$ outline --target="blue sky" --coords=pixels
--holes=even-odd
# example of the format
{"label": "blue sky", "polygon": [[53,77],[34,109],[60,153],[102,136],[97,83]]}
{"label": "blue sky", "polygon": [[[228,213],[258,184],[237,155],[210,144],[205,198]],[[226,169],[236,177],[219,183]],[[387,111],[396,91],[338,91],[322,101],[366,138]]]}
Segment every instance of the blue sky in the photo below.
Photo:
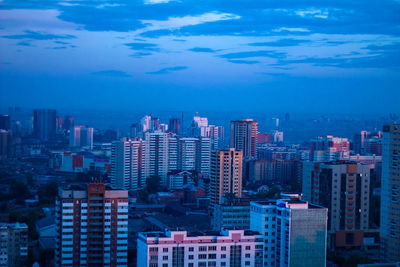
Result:
{"label": "blue sky", "polygon": [[335,112],[400,112],[400,1],[392,0],[335,1],[325,0],[236,0],[224,1],[212,0],[192,1],[164,0],[96,1],[74,0],[47,1],[0,0],[0,106],[19,105],[28,107],[85,108],[172,110],[187,109],[280,111]]}

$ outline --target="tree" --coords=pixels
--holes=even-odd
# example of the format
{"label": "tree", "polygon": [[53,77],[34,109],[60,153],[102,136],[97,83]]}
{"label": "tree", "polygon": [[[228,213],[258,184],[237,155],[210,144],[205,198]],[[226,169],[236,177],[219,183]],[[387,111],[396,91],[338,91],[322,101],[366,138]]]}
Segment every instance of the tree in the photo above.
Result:
{"label": "tree", "polygon": [[10,186],[10,197],[16,199],[16,203],[19,204],[24,204],[25,199],[29,198],[31,195],[28,188],[23,182],[19,181],[14,181]]}
{"label": "tree", "polygon": [[160,186],[161,179],[160,176],[156,175],[151,175],[153,176],[149,176],[146,180],[146,184],[148,193],[153,194],[153,193],[157,193]]}
{"label": "tree", "polygon": [[38,194],[39,196],[39,203],[42,204],[46,205],[48,204],[53,205],[55,202],[56,197],[58,193],[58,183],[55,181],[50,181],[45,185],[39,188]]}

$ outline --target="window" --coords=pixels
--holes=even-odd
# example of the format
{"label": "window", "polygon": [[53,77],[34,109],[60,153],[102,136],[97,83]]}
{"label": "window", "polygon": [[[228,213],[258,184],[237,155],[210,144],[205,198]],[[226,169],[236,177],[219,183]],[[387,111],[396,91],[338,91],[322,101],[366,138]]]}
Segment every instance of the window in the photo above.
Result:
{"label": "window", "polygon": [[216,259],[216,254],[209,254],[208,257],[208,259]]}
{"label": "window", "polygon": [[149,250],[151,252],[157,252],[158,251],[158,247],[150,247]]}
{"label": "window", "polygon": [[250,266],[250,261],[246,261],[245,264],[246,266]]}
{"label": "window", "polygon": [[163,260],[168,260],[168,256],[163,256]]}
{"label": "window", "polygon": [[248,254],[245,254],[246,259],[247,258],[250,258],[250,254],[246,253]]}
{"label": "window", "polygon": [[194,250],[194,247],[189,247],[188,251],[189,250],[191,252],[195,251]]}
{"label": "window", "polygon": [[198,259],[207,259],[207,254],[199,254],[198,257]]}
{"label": "window", "polygon": [[194,267],[194,263],[190,263],[189,262],[188,267]]}
{"label": "window", "polygon": [[168,252],[168,248],[163,248],[163,252]]}
{"label": "window", "polygon": [[225,259],[226,258],[226,254],[221,254],[221,258]]}
{"label": "window", "polygon": [[246,246],[246,250],[251,250],[251,246]]}
{"label": "window", "polygon": [[208,249],[210,251],[216,251],[216,246],[209,246]]}
{"label": "window", "polygon": [[158,256],[153,255],[153,256],[150,257],[150,260],[158,260]]}
{"label": "window", "polygon": [[207,251],[207,247],[205,246],[200,246],[199,249],[199,251]]}
{"label": "window", "polygon": [[168,267],[168,263],[165,263],[161,266],[165,267]]}
{"label": "window", "polygon": [[221,247],[221,251],[226,251],[226,247],[222,246],[224,247]]}

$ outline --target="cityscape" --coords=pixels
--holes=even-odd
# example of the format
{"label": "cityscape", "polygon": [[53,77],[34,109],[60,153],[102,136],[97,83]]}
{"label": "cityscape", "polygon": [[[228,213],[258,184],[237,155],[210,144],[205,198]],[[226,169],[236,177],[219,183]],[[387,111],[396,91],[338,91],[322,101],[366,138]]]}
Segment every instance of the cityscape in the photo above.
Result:
{"label": "cityscape", "polygon": [[275,0],[194,1],[190,0],[34,0],[0,0],[0,267],[368,267],[400,267],[400,0],[303,1]]}

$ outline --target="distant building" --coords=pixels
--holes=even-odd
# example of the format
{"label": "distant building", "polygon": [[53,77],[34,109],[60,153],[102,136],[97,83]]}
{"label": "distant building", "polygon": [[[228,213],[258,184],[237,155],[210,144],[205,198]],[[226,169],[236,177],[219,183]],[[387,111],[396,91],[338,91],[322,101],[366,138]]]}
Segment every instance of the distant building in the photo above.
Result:
{"label": "distant building", "polygon": [[169,132],[174,133],[178,135],[182,134],[181,133],[181,123],[180,119],[176,118],[173,118],[169,119]]}
{"label": "distant building", "polygon": [[141,140],[134,140],[126,138],[121,139],[123,140],[113,142],[111,152],[111,166],[110,179],[113,186],[117,188],[121,188],[132,191],[139,190],[145,187],[146,183],[146,176],[144,176],[144,172],[143,167],[144,166],[143,157],[144,142]]}
{"label": "distant building", "polygon": [[168,170],[168,133],[156,132],[152,133],[148,131],[145,136],[145,140],[143,142],[144,147],[142,159],[143,159],[143,173],[146,180],[149,176],[156,175],[161,177],[162,184],[166,186],[166,181]]}
{"label": "distant building", "polygon": [[127,266],[128,262],[128,191],[122,190],[112,189],[101,183],[98,182],[87,185],[87,188],[70,186],[70,188],[60,190],[56,202],[56,213],[57,231],[58,235],[56,240],[55,263],[56,266]]}
{"label": "distant building", "polygon": [[370,200],[371,190],[370,186],[372,173],[374,169],[374,165],[352,162],[337,161],[321,163],[309,162],[304,162],[303,167],[303,189],[304,199],[314,204],[321,205],[329,209],[329,223],[328,228],[330,249],[354,247],[355,248],[364,246],[364,241],[370,229]]}
{"label": "distant building", "polygon": [[28,226],[24,223],[0,223],[0,266],[17,267],[21,266],[25,266],[28,255]]}
{"label": "distant building", "polygon": [[263,236],[264,242],[264,249],[263,266],[281,266],[302,267],[306,266],[313,267],[317,267],[326,266],[326,249],[327,227],[327,209],[322,207],[313,205],[301,200],[299,195],[293,194],[291,195],[283,195],[281,200],[267,201],[251,202],[250,213],[250,229],[258,232]]}
{"label": "distant building", "polygon": [[328,135],[323,137],[321,136],[316,138],[311,141],[311,156],[313,161],[332,161],[344,159],[348,159],[350,155],[350,143],[347,138],[335,137],[331,135]]}
{"label": "distant building", "polygon": [[9,155],[10,149],[10,133],[9,131],[0,129],[0,160],[7,159]]}
{"label": "distant building", "polygon": [[0,130],[10,130],[11,128],[11,120],[9,115],[0,115]]}
{"label": "distant building", "polygon": [[221,203],[221,198],[227,194],[231,194],[236,197],[241,197],[242,191],[242,179],[243,157],[243,151],[238,151],[232,148],[228,150],[217,150],[212,153],[211,160],[210,183],[210,188],[209,195],[211,202],[211,208],[213,205]]}
{"label": "distant building", "polygon": [[74,125],[74,118],[71,116],[68,115],[64,117],[63,125],[62,126],[64,130],[64,131],[69,132],[70,130]]}
{"label": "distant building", "polygon": [[56,110],[42,109],[35,109],[34,112],[34,134],[36,138],[41,140],[42,141],[50,141],[55,139],[56,133]]}
{"label": "distant building", "polygon": [[130,128],[130,137],[133,138],[140,137],[144,137],[141,135],[143,135],[142,131],[142,127],[141,123],[133,123]]}
{"label": "distant building", "polygon": [[111,171],[110,159],[103,155],[96,155],[90,152],[72,152],[56,151],[52,151],[50,155],[49,167],[57,172],[74,173],[81,173],[86,172],[90,170],[94,170],[98,171],[102,173],[110,173]]}
{"label": "distant building", "polygon": [[193,171],[172,171],[167,174],[167,186],[169,190],[184,189],[182,188],[186,185],[193,185],[194,183],[193,176],[195,175]]}
{"label": "distant building", "polygon": [[253,158],[257,157],[257,141],[258,127],[258,123],[252,119],[240,119],[242,120],[231,121],[230,138],[230,147],[239,150],[243,151],[243,158]]}
{"label": "distant building", "polygon": [[157,232],[139,233],[138,239],[137,262],[137,266],[158,266],[189,267],[222,266],[241,267],[239,266],[261,267],[263,254],[262,237],[257,232],[238,230],[225,230],[220,233],[192,233],[184,231],[175,231]]}
{"label": "distant building", "polygon": [[79,125],[80,126],[75,126],[71,128],[70,137],[70,147],[79,147],[84,148],[93,149],[93,128]]}
{"label": "distant building", "polygon": [[213,231],[220,231],[223,229],[237,229],[246,230],[250,229],[250,200],[244,199],[237,199],[230,200],[224,199],[222,203],[214,205],[214,210],[213,215],[211,218],[211,223]]}
{"label": "distant building", "polygon": [[385,261],[400,261],[400,227],[399,223],[400,219],[400,169],[399,165],[400,155],[400,124],[392,124],[383,126],[383,138],[382,161],[381,209],[380,225],[381,245],[382,245],[381,249]]}

